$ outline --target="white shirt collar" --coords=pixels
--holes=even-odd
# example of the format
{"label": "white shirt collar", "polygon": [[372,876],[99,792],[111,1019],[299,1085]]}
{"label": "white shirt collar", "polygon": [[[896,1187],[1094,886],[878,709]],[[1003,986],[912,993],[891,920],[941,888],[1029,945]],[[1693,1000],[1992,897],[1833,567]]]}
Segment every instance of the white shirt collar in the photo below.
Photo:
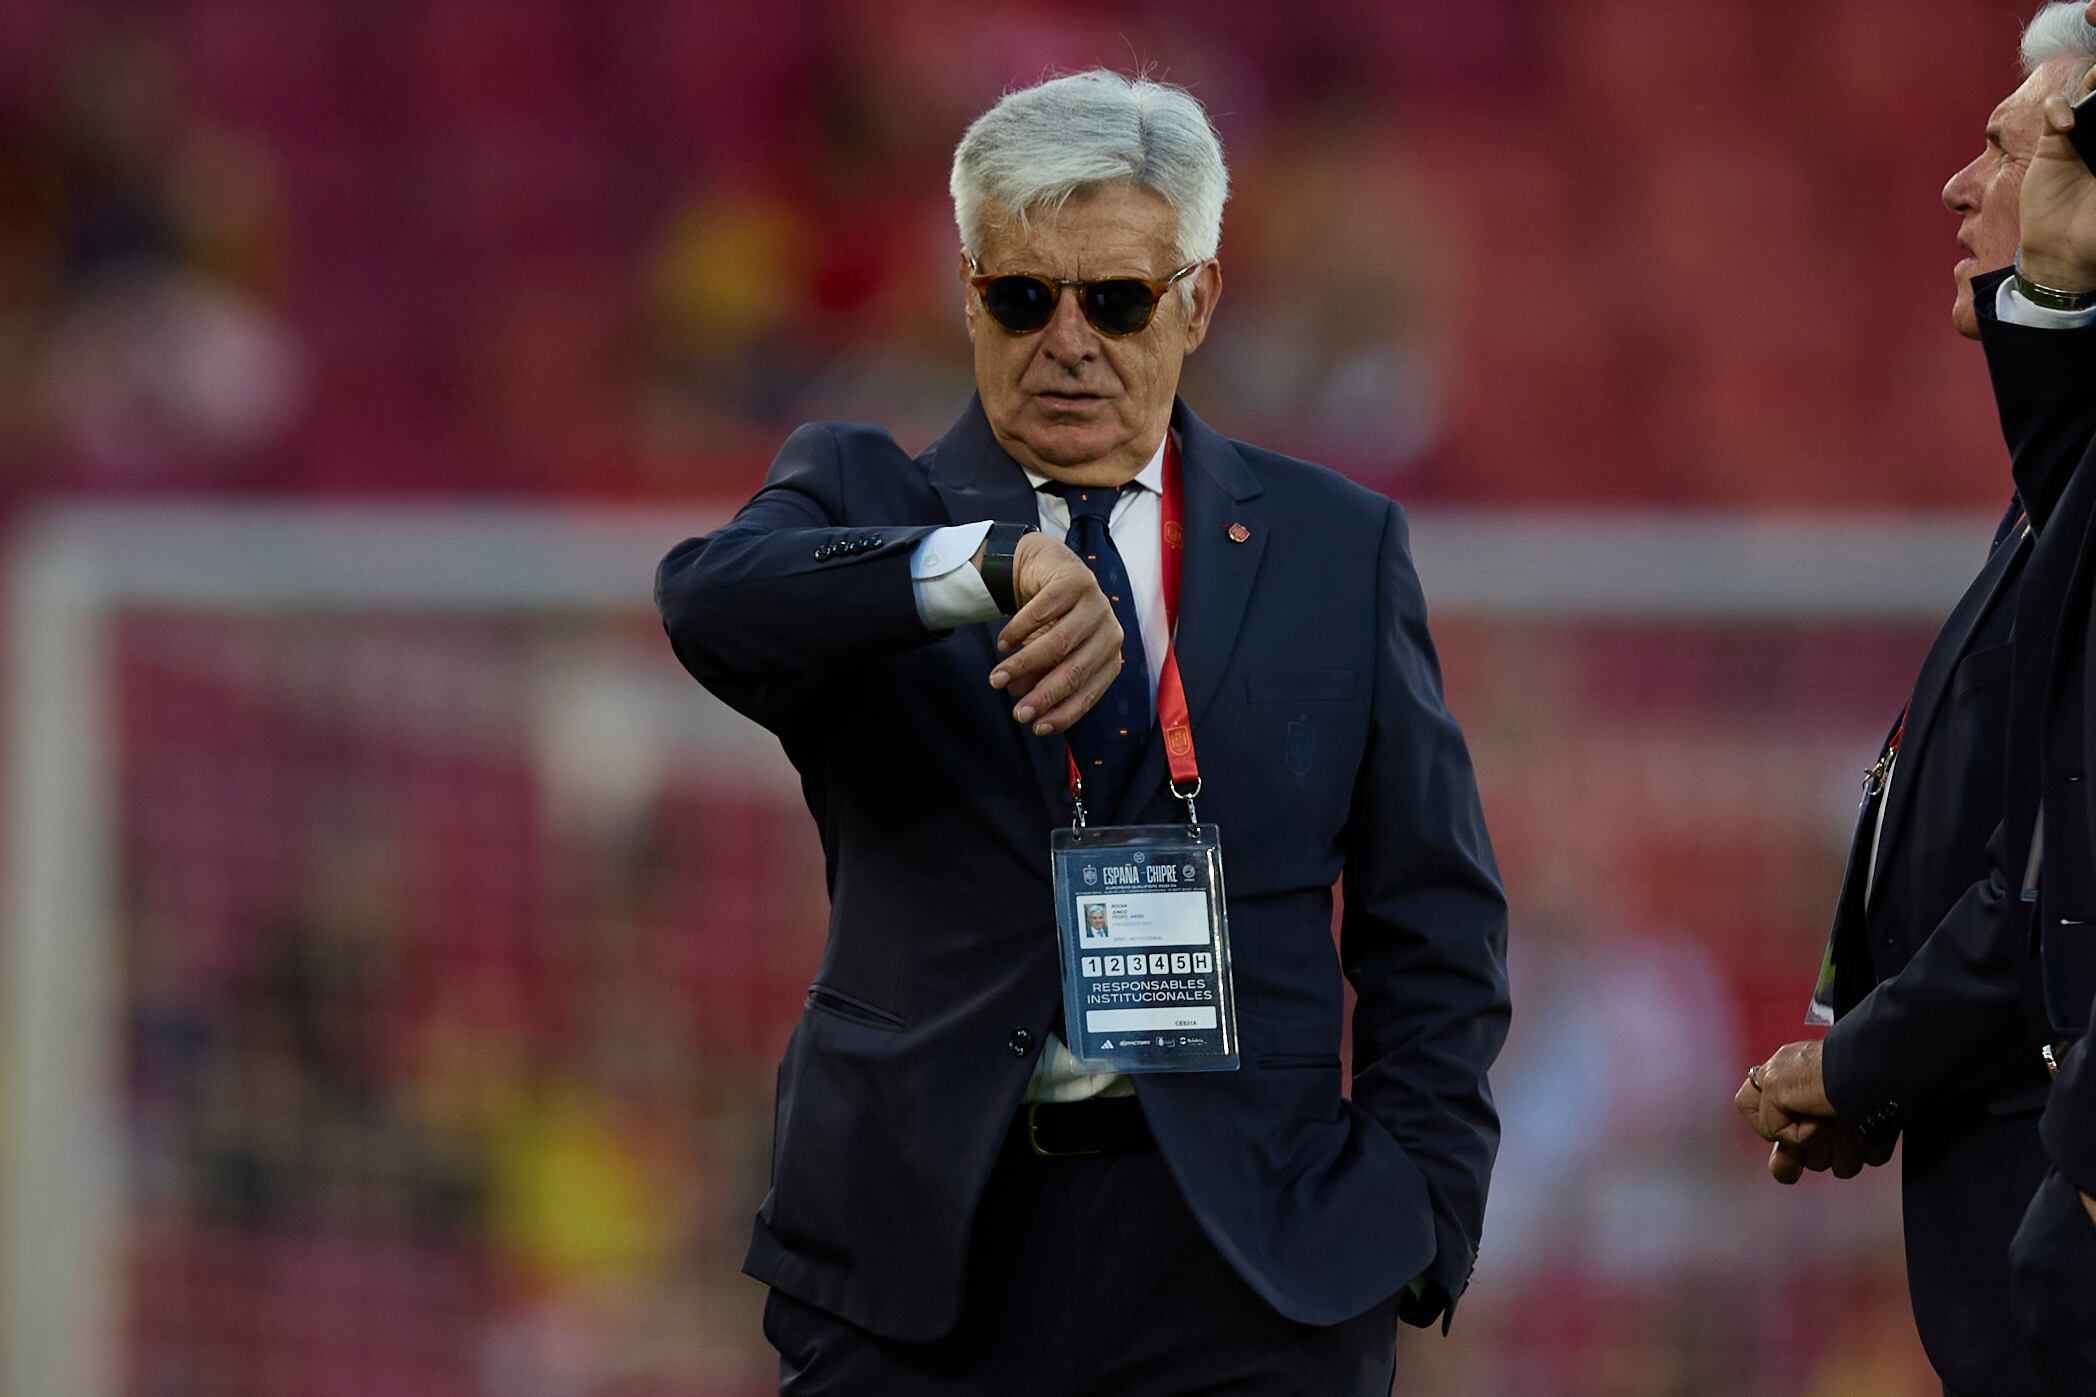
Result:
{"label": "white shirt collar", "polygon": [[[1153,493],[1162,494],[1164,456],[1170,437],[1169,431],[1157,447],[1150,460],[1136,476],[1132,482]],[[1052,479],[1030,468],[1023,468],[1032,487],[1037,490]]]}

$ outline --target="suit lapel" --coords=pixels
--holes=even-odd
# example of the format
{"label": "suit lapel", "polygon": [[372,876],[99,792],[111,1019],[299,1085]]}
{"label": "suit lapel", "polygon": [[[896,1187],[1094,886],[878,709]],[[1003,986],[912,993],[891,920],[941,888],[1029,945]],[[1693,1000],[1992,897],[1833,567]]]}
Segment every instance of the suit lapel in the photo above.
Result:
{"label": "suit lapel", "polygon": [[[1836,974],[1831,1005],[1837,1017],[1849,1011],[1874,982],[1867,941],[1865,887],[1870,875],[1871,848],[1877,828],[1875,801],[1861,801],[1830,931],[1830,950]],[[1879,751],[1883,751],[1895,729],[1888,729]]]}
{"label": "suit lapel", "polygon": [[[995,440],[978,398],[973,398],[957,422],[925,452],[930,480],[954,524],[986,519],[1037,526],[1040,508],[1026,474]],[[1038,738],[1010,717],[1009,704],[1000,696],[995,698],[1016,748],[1016,756],[1032,772],[1052,823],[1066,818],[1069,804],[1066,747],[1063,737]],[[980,672],[987,693],[987,678],[999,657],[994,640],[1003,620],[968,626],[963,634],[980,655]]]}
{"label": "suit lapel", "polygon": [[1979,576],[1952,613],[1926,659],[1917,679],[1907,718],[1900,759],[1885,797],[1887,804],[1879,841],[1879,878],[1899,845],[1899,836],[1914,803],[1915,779],[1930,750],[1932,724],[1975,632],[1990,613],[2030,542],[2020,529],[1995,548]]}
{"label": "suit lapel", "polygon": [[[1184,536],[1179,611],[1172,642],[1179,664],[1198,749],[1203,717],[1215,695],[1232,652],[1266,544],[1266,519],[1256,501],[1262,489],[1233,444],[1202,423],[1182,401],[1176,404],[1172,427],[1179,433]],[[1161,732],[1155,724],[1111,817],[1116,824],[1136,820],[1169,780]],[[1242,543],[1230,530],[1242,524]]]}

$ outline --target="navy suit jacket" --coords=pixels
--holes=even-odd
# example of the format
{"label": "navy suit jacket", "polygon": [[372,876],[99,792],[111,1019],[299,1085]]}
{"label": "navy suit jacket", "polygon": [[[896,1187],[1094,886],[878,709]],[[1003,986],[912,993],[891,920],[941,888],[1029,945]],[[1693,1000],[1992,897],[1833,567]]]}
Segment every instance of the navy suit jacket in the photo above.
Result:
{"label": "navy suit jacket", "polygon": [[[2002,272],[1976,281],[1982,335],[2020,499],[1982,570],[1933,644],[1915,687],[1884,824],[1875,891],[1866,910],[1862,897],[1872,810],[1861,820],[1836,920],[1838,1020],[1826,1037],[1824,1066],[1826,1093],[1845,1119],[1879,1135],[1905,1127],[1904,1194],[1909,1275],[1918,1332],[1937,1370],[1960,1392],[2034,1392],[2038,1383],[2009,1307],[2008,1247],[2046,1165],[2036,1126],[2049,1087],[2025,1011],[2033,965],[2021,875],[2029,850],[2030,777],[2037,765],[2028,706],[2045,683],[2050,632],[2032,638],[2032,618],[2059,596],[2079,538],[2053,521],[2070,471],[2096,429],[2096,333],[2032,329],[1998,322],[1991,313]],[[2034,543],[2015,519],[2026,509],[2040,527]]]}
{"label": "navy suit jacket", "polygon": [[[1508,1028],[1504,902],[1463,739],[1447,710],[1399,507],[1329,471],[1220,437],[1179,403],[1172,420],[1181,444],[1186,539],[1177,644],[1204,782],[1200,812],[1222,830],[1243,1067],[1232,1073],[1139,1075],[1136,1092],[1162,1154],[1209,1237],[1253,1288],[1290,1319],[1325,1325],[1355,1316],[1425,1275],[1425,1296],[1404,1311],[1422,1325],[1451,1309],[1473,1269],[1499,1127],[1486,1075]],[[1063,740],[1033,738],[989,684],[995,625],[931,634],[919,620],[908,568],[914,545],[934,527],[988,518],[1034,524],[1036,497],[974,402],[946,435],[914,460],[877,428],[829,423],[800,427],[783,446],[763,488],[720,532],[678,545],[659,568],[656,597],[676,654],[706,688],[777,734],[798,771],[825,850],[831,909],[828,944],[780,1068],[772,1174],[745,1264],[750,1275],[882,1336],[927,1341],[951,1329],[963,1294],[971,1218],[1060,1000],[1047,854],[1050,831],[1070,818]],[[1155,732],[1118,806],[1094,823],[1181,820]],[[1343,1101],[1339,1064],[1345,980],[1355,987],[1352,1098]],[[1343,878],[1344,916],[1334,953],[1332,886]]]}
{"label": "navy suit jacket", "polygon": [[[2036,1380],[2009,1307],[2008,1244],[2045,1170],[2037,1123],[2048,1080],[2019,1028],[2012,986],[1964,985],[1960,938],[1974,934],[1965,923],[2000,912],[1987,843],[1999,820],[2007,722],[2011,623],[2028,549],[2019,510],[1931,647],[1913,689],[1880,833],[1875,801],[1861,809],[1834,925],[1837,1021],[1827,1034],[1823,1064],[1828,1096],[1847,1119],[1866,1119],[1887,1100],[1921,1103],[1903,1115],[1902,1199],[1909,1289],[1918,1333],[1937,1373],[1959,1392],[2035,1392]],[[1920,1095],[1892,1082],[1906,1065],[1929,1057],[1945,1016],[1968,1012],[1943,998],[1976,994],[2000,1003],[2000,1031],[1976,1051],[1938,1068],[1941,1084]],[[1874,834],[1878,835],[1877,867],[1868,902],[1863,894]]]}
{"label": "navy suit jacket", "polygon": [[[1988,841],[1999,822],[2008,703],[2011,622],[2028,547],[2017,508],[1983,567],[1933,643],[1915,684],[1880,832],[1875,801],[1863,805],[1834,922],[1837,1021],[1827,1034],[1823,1064],[1827,1093],[1845,1119],[1868,1119],[1889,1101],[1920,1103],[1898,1117],[1904,1133],[1902,1202],[1909,1288],[1917,1331],[1934,1367],[1953,1390],[1974,1393],[2036,1392],[2036,1379],[2009,1306],[2008,1245],[2046,1168],[2036,1126],[2048,1081],[2018,1026],[2012,984],[1967,983],[1963,942],[1993,934],[1983,923],[2001,912]],[[1998,1031],[1965,1056],[1939,1064],[1931,1054],[1946,1016],[1969,1014],[1973,996],[1999,1005]],[[1896,1084],[1900,1073],[1918,1060],[1938,1076],[1925,1090]],[[1879,837],[1877,867],[1868,901],[1864,892],[1874,833]]]}
{"label": "navy suit jacket", "polygon": [[[1907,741],[1888,798],[1878,893],[1866,920],[1860,904],[1868,831],[1860,827],[1837,919],[1837,947],[1867,943],[1877,986],[1837,979],[1838,1021],[1826,1036],[1825,1069],[1828,1095],[1845,1119],[1871,1133],[1895,1129],[1916,1114],[1976,1088],[2003,1113],[2042,1105],[2043,1086],[2015,1064],[2036,1051],[2025,1013],[2028,916],[2020,893],[2036,799],[2021,792],[2036,779],[2036,727],[2028,718],[2047,682],[2051,637],[2031,638],[2033,615],[2058,604],[2080,537],[2049,522],[2065,495],[2071,513],[2076,495],[2063,487],[2096,426],[2096,398],[2083,387],[2096,373],[2096,331],[2065,332],[2003,324],[1992,317],[1993,290],[2006,272],[1976,278],[1983,337],[2020,503],[2040,529],[2035,543],[2022,543],[2009,530],[1931,648],[1910,705]],[[1930,908],[1948,905],[1932,923]]]}

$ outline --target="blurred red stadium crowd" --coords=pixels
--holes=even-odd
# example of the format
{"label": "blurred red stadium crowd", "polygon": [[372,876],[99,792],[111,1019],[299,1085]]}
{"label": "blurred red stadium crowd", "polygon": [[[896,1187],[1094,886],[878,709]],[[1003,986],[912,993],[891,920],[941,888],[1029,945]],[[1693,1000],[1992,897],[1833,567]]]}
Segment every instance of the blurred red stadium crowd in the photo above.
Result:
{"label": "blurred red stadium crowd", "polygon": [[[970,391],[945,167],[962,127],[1003,89],[1059,68],[1151,66],[1208,102],[1232,162],[1223,309],[1185,392],[1223,430],[1337,466],[1416,505],[1982,508],[2007,491],[1979,355],[1948,328],[1954,225],[1936,198],[2012,77],[2018,7],[1930,0],[1898,13],[1858,0],[1468,0],[1467,4],[1023,3],[660,0],[19,0],[0,12],[0,515],[37,496],[496,497],[729,504],[752,489],[785,431],[814,416],[871,419],[922,445]],[[734,1271],[766,1169],[772,1069],[825,933],[819,859],[793,794],[687,764],[606,808],[567,809],[536,709],[547,651],[688,692],[648,625],[605,645],[525,629],[144,618],[118,637],[133,1190],[131,1389],[143,1394],[730,1394],[768,1389],[755,1288]],[[1744,1044],[1794,1036],[1848,827],[1852,752],[1876,740],[1925,632],[1467,625],[1436,623],[1516,906],[1517,1030],[1497,1079],[1510,1123],[1481,1283],[1451,1341],[1407,1344],[1410,1387],[1423,1394],[1905,1394],[1924,1380],[1903,1311],[1888,1194],[1775,1196],[1724,1112]],[[1566,1071],[1594,1061],[1632,1086],[1591,1112]],[[617,767],[597,733],[576,762]]]}
{"label": "blurred red stadium crowd", "polygon": [[1170,0],[980,7],[951,0],[571,3],[565,0],[176,0],[139,4],[21,0],[0,37],[0,489],[653,497],[744,493],[785,431],[807,417],[872,418],[919,445],[951,419],[969,389],[945,167],[962,126],[1004,87],[1089,63],[1150,67],[1210,104],[1233,165],[1223,314],[1186,387],[1192,403],[1226,430],[1334,464],[1416,501],[1911,506],[1979,504],[2000,494],[1980,364],[1947,330],[1953,227],[1935,192],[1978,145],[1985,111],[2010,83],[2017,13],[1967,0],[1930,0],[1893,21],[1868,1],[1474,0],[1461,6]]}

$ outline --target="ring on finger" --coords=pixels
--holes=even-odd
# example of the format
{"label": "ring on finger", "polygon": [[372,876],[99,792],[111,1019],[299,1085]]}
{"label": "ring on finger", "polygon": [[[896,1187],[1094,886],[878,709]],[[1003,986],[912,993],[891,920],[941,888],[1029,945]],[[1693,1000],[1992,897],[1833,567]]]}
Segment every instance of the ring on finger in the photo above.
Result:
{"label": "ring on finger", "polygon": [[1755,1064],[1748,1069],[1746,1075],[1747,1081],[1758,1093],[1764,1089],[1761,1078],[1764,1064]]}

